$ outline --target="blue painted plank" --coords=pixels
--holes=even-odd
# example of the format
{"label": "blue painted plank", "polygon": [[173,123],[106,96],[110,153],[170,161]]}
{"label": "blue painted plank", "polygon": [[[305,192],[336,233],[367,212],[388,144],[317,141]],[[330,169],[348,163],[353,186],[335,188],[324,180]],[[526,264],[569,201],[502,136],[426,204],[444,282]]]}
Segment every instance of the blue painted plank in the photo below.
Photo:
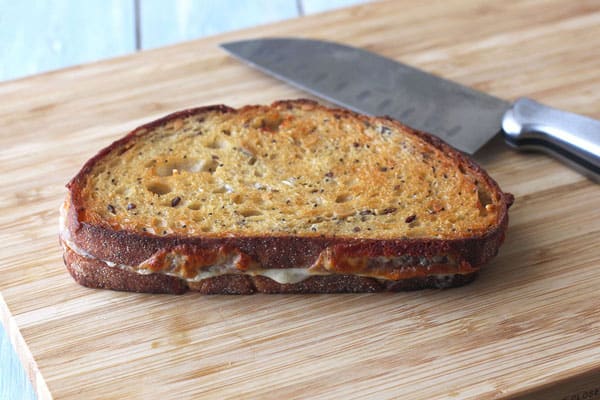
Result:
{"label": "blue painted plank", "polygon": [[76,64],[124,54],[135,51],[135,21],[133,0],[55,0],[51,1],[39,0],[20,1],[10,0],[0,0],[0,81]]}
{"label": "blue painted plank", "polygon": [[305,15],[326,11],[330,10],[370,2],[367,0],[301,0],[302,7]]}
{"label": "blue painted plank", "polygon": [[298,16],[298,7],[295,0],[240,0],[236,1],[184,0],[167,1],[159,0],[140,0],[141,32],[141,48],[152,48],[214,34],[296,17]]}
{"label": "blue painted plank", "polygon": [[4,326],[0,322],[0,399],[23,400],[35,400],[37,397],[30,381],[27,376],[25,371],[16,354],[4,329]]}

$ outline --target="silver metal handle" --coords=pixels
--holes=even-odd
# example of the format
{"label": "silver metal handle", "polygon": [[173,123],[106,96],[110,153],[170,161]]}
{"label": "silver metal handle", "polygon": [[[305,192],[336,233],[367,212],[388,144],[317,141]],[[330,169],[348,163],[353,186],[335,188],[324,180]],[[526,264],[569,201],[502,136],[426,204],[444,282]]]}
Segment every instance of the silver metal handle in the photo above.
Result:
{"label": "silver metal handle", "polygon": [[535,150],[550,153],[597,182],[600,182],[600,121],[572,113],[549,107],[527,98],[522,98],[517,100],[503,116],[502,125],[506,142],[516,148],[526,150]]}

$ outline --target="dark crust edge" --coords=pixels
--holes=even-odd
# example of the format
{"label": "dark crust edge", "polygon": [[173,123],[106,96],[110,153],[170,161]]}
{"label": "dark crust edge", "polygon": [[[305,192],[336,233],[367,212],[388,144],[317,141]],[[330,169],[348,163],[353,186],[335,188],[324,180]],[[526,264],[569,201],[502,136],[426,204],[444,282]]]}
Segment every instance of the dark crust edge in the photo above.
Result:
{"label": "dark crust edge", "polygon": [[74,243],[80,248],[100,259],[128,265],[137,265],[162,249],[175,247],[183,244],[200,249],[224,246],[238,249],[262,264],[264,268],[284,268],[312,265],[326,247],[335,247],[339,254],[354,256],[370,256],[403,254],[429,256],[444,254],[452,255],[476,268],[495,256],[504,239],[508,224],[508,210],[515,198],[510,194],[502,192],[497,183],[474,161],[435,136],[412,129],[389,117],[372,118],[348,110],[328,108],[309,99],[275,101],[270,107],[308,104],[338,114],[346,115],[366,121],[379,121],[416,136],[440,150],[449,158],[456,160],[457,165],[470,171],[485,183],[500,200],[497,223],[490,229],[481,234],[453,239],[368,239],[319,236],[294,236],[290,235],[274,236],[220,237],[191,237],[172,235],[162,237],[123,230],[118,231],[100,223],[82,221],[79,217],[82,211],[81,191],[85,183],[86,176],[96,163],[116,148],[121,147],[127,149],[128,142],[142,136],[153,128],[177,118],[203,114],[216,111],[221,113],[240,112],[259,106],[246,106],[238,110],[222,105],[202,107],[179,111],[139,127],[123,138],[114,142],[89,160],[68,184],[70,205],[67,216],[67,227]]}
{"label": "dark crust edge", "polygon": [[306,294],[311,293],[351,293],[389,291],[393,292],[418,290],[430,288],[441,289],[462,286],[471,282],[476,278],[477,272],[453,276],[451,280],[432,276],[394,281],[379,280],[372,278],[349,275],[335,275],[313,276],[295,284],[281,284],[267,277],[230,274],[189,283],[179,278],[162,274],[143,275],[109,266],[102,261],[81,256],[67,247],[64,252],[63,259],[68,271],[77,283],[86,287],[145,293],[182,294],[189,290],[196,291],[202,294],[242,294],[265,293],[271,294],[282,293]]}

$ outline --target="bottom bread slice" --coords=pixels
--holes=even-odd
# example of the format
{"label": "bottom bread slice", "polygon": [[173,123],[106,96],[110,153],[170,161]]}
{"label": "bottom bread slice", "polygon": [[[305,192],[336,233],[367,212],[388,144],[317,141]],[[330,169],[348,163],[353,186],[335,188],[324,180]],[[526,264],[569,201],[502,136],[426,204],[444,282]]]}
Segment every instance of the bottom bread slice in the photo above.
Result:
{"label": "bottom bread slice", "polygon": [[141,274],[110,266],[101,260],[80,255],[65,245],[64,254],[64,262],[73,278],[80,284],[87,287],[139,292],[156,293],[183,294],[188,290],[197,291],[203,294],[230,294],[275,293],[334,293],[357,292],[400,291],[418,290],[428,288],[446,288],[462,286],[469,283],[475,279],[477,272],[472,272],[465,274],[435,275],[399,280],[389,280],[350,275],[316,275],[296,283],[279,283],[265,276],[254,276],[239,274],[228,274],[196,281],[189,281],[176,277],[158,273],[150,274]]}

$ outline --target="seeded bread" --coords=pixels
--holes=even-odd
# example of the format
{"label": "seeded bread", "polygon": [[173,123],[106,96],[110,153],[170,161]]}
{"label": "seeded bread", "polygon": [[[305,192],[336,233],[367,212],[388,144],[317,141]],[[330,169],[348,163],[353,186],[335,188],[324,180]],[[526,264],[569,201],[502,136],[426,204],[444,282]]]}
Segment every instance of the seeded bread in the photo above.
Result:
{"label": "seeded bread", "polygon": [[142,126],[95,155],[67,185],[68,193],[61,209],[61,235],[65,264],[76,281],[86,286],[121,290],[162,293],[182,293],[189,289],[212,294],[264,292],[268,293],[355,292],[460,286],[473,280],[481,266],[495,255],[504,239],[512,195],[502,192],[494,180],[470,159],[433,136],[413,130],[392,119],[370,117],[338,109],[330,109],[308,100],[280,101],[268,106],[248,106],[237,110],[224,106],[201,107],[176,113]]}

